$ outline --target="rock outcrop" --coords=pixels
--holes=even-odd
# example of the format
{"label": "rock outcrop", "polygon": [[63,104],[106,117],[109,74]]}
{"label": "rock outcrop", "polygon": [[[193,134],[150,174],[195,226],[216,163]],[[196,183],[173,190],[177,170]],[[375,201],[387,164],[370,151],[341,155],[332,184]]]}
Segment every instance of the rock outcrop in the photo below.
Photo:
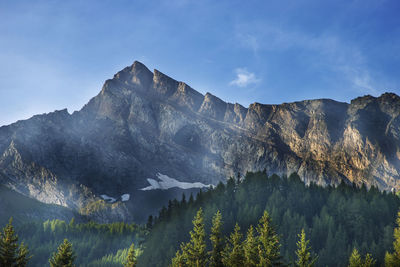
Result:
{"label": "rock outcrop", "polygon": [[265,170],[270,173],[289,174],[296,171],[306,183],[313,182],[324,185],[337,184],[341,181],[378,186],[382,190],[400,189],[400,97],[394,94],[386,93],[379,97],[363,96],[346,103],[325,99],[309,100],[278,105],[267,105],[255,103],[246,108],[238,104],[227,103],[209,93],[202,95],[183,82],[179,82],[156,70],[152,72],[139,62],[135,62],[132,66],[125,68],[105,83],[100,93],[79,111],[70,114],[65,110],[37,116],[0,128],[0,182],[22,193],[47,203],[55,203],[79,210],[97,203],[100,194],[114,195],[131,194],[131,200],[112,207],[113,213],[122,219],[129,220],[147,212],[143,210],[143,203],[154,203],[154,193],[138,191],[148,185],[147,178],[154,178],[158,172],[185,182],[200,182],[206,184],[216,184],[239,172]]}

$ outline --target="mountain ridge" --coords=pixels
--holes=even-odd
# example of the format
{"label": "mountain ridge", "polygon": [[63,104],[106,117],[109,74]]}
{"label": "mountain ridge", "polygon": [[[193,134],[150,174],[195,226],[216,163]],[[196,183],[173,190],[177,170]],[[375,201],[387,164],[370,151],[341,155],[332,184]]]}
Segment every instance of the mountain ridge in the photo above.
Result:
{"label": "mountain ridge", "polygon": [[[157,70],[151,71],[142,63],[136,61],[131,65],[116,73],[112,79],[106,80],[99,94],[91,99],[81,110],[69,114],[66,109],[36,116],[0,128],[0,165],[1,183],[44,202],[57,203],[80,210],[97,203],[101,194],[116,196],[128,193],[132,195],[132,200],[109,207],[105,204],[105,209],[112,210],[117,218],[129,220],[141,213],[138,206],[149,199],[150,192],[139,192],[138,189],[148,186],[146,180],[160,173],[183,182],[200,182],[206,184],[216,184],[240,172],[264,170],[286,175],[296,171],[305,183],[314,182],[323,185],[345,182],[378,186],[382,190],[400,189],[400,97],[392,93],[385,93],[379,97],[367,96],[359,97],[347,103],[326,99],[305,100],[275,105],[252,103],[247,108],[237,103],[228,103],[209,93],[203,95],[183,82],[177,81]],[[183,191],[172,190],[167,192],[158,192],[162,199],[179,196]],[[153,203],[145,213],[154,212],[162,203]],[[8,153],[12,143],[17,153]],[[104,221],[104,217],[96,209],[96,214]]]}

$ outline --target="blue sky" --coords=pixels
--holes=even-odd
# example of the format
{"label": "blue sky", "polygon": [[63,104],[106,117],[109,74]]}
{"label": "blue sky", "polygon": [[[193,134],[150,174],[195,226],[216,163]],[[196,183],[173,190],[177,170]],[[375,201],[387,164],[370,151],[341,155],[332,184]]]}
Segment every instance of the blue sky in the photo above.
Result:
{"label": "blue sky", "polygon": [[41,113],[67,108],[71,112],[80,108],[100,91],[103,82],[119,70],[138,59],[151,69],[155,68],[180,81],[184,81],[202,93],[210,92],[226,101],[240,103],[246,106],[254,102],[272,104],[318,98],[328,98],[348,102],[355,97],[367,94],[377,96],[386,91],[400,93],[400,1],[369,0],[261,1],[170,0],[166,1],[0,1],[0,126]]}

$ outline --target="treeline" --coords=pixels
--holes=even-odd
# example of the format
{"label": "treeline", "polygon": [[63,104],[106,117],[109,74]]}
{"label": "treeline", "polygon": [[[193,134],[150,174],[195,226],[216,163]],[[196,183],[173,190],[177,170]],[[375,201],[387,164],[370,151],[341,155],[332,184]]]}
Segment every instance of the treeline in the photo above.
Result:
{"label": "treeline", "polygon": [[[32,257],[27,247],[24,243],[18,244],[18,235],[14,233],[14,228],[12,224],[12,218],[11,218],[0,234],[0,267],[26,267]],[[76,256],[71,243],[65,238],[63,242],[57,249],[57,250],[48,261],[50,267],[74,267],[75,265]],[[124,258],[123,263],[125,267],[134,267],[137,263],[136,259],[137,257],[133,242],[129,249],[127,256]],[[100,266],[104,263],[100,263],[100,265],[95,266]]]}
{"label": "treeline", "polygon": [[[205,230],[203,212],[201,207],[193,221],[193,229],[190,233],[190,240],[186,243],[182,243],[171,262],[171,267],[198,266],[223,267],[257,267],[280,266],[309,267],[314,266],[318,258],[312,251],[309,240],[306,239],[306,235],[303,228],[298,236],[297,247],[295,252],[296,258],[294,261],[287,263],[283,262],[280,252],[279,236],[277,235],[267,211],[264,212],[256,227],[250,226],[244,239],[244,237],[238,224],[236,224],[233,232],[228,236],[223,236],[221,231],[223,222],[221,213],[217,211],[212,220],[212,225],[209,239],[211,242],[211,250],[207,251]],[[390,267],[400,266],[400,211],[397,218],[397,227],[394,232],[395,241],[393,243],[394,253],[385,252],[385,266]],[[348,267],[371,267],[377,265],[371,254],[367,253],[363,258],[355,247],[348,260]]]}
{"label": "treeline", "polygon": [[[237,228],[244,229],[240,234],[246,235],[252,224],[255,227],[266,209],[269,213],[269,217],[279,239],[279,255],[284,263],[295,262],[297,257],[296,252],[299,233],[304,229],[304,235],[308,237],[310,246],[318,257],[315,266],[345,266],[349,261],[349,257],[356,248],[358,255],[372,254],[377,266],[383,265],[386,251],[392,252],[393,234],[396,214],[400,204],[399,198],[393,193],[381,192],[373,186],[368,190],[364,185],[360,188],[353,185],[347,185],[343,183],[336,187],[321,187],[314,184],[307,186],[302,182],[297,174],[293,174],[288,177],[280,177],[276,175],[268,176],[264,171],[255,173],[247,173],[244,178],[239,177],[228,181],[226,185],[220,184],[214,189],[204,192],[200,192],[195,198],[191,196],[188,200],[184,197],[180,200],[172,200],[166,208],[162,209],[158,217],[149,219],[148,226],[152,229],[144,244],[144,250],[138,259],[138,266],[168,266],[179,250],[184,253],[179,244],[187,244],[190,239],[188,233],[192,225],[192,220],[198,210],[202,207],[206,235],[211,235],[212,218],[218,210],[224,215],[221,233],[229,240],[237,222]],[[205,251],[211,251],[213,242],[207,238],[205,242]]]}
{"label": "treeline", "polygon": [[[127,224],[122,222],[106,224],[101,224],[93,222],[81,223],[75,223],[73,218],[69,223],[61,220],[48,220],[44,222],[32,222],[20,225],[16,229],[16,233],[24,244],[24,248],[29,248],[29,257],[28,266],[48,266],[55,249],[67,239],[69,244],[72,244],[74,249],[74,263],[77,266],[121,266],[126,260],[128,256],[130,247],[133,242],[136,246],[135,257],[141,253],[141,244],[147,234],[147,230],[144,227],[133,224]],[[2,236],[4,236],[4,230],[9,228],[10,222],[3,230]]]}

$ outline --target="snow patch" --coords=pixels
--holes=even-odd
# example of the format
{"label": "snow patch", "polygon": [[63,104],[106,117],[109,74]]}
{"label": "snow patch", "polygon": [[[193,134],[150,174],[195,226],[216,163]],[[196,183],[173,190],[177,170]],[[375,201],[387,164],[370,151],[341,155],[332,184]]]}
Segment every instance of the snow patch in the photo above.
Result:
{"label": "snow patch", "polygon": [[181,182],[173,178],[171,178],[166,175],[159,173],[156,174],[156,175],[159,181],[155,180],[156,179],[147,178],[148,183],[151,185],[141,189],[139,189],[143,191],[159,189],[164,190],[176,187],[183,189],[200,188],[209,188],[214,186],[212,184],[206,185],[202,183],[198,182],[191,183],[187,182]]}
{"label": "snow patch", "polygon": [[100,195],[101,198],[109,203],[113,203],[116,202],[116,199],[105,194]]}
{"label": "snow patch", "polygon": [[124,194],[121,196],[121,200],[124,202],[129,200],[130,198],[130,194]]}

